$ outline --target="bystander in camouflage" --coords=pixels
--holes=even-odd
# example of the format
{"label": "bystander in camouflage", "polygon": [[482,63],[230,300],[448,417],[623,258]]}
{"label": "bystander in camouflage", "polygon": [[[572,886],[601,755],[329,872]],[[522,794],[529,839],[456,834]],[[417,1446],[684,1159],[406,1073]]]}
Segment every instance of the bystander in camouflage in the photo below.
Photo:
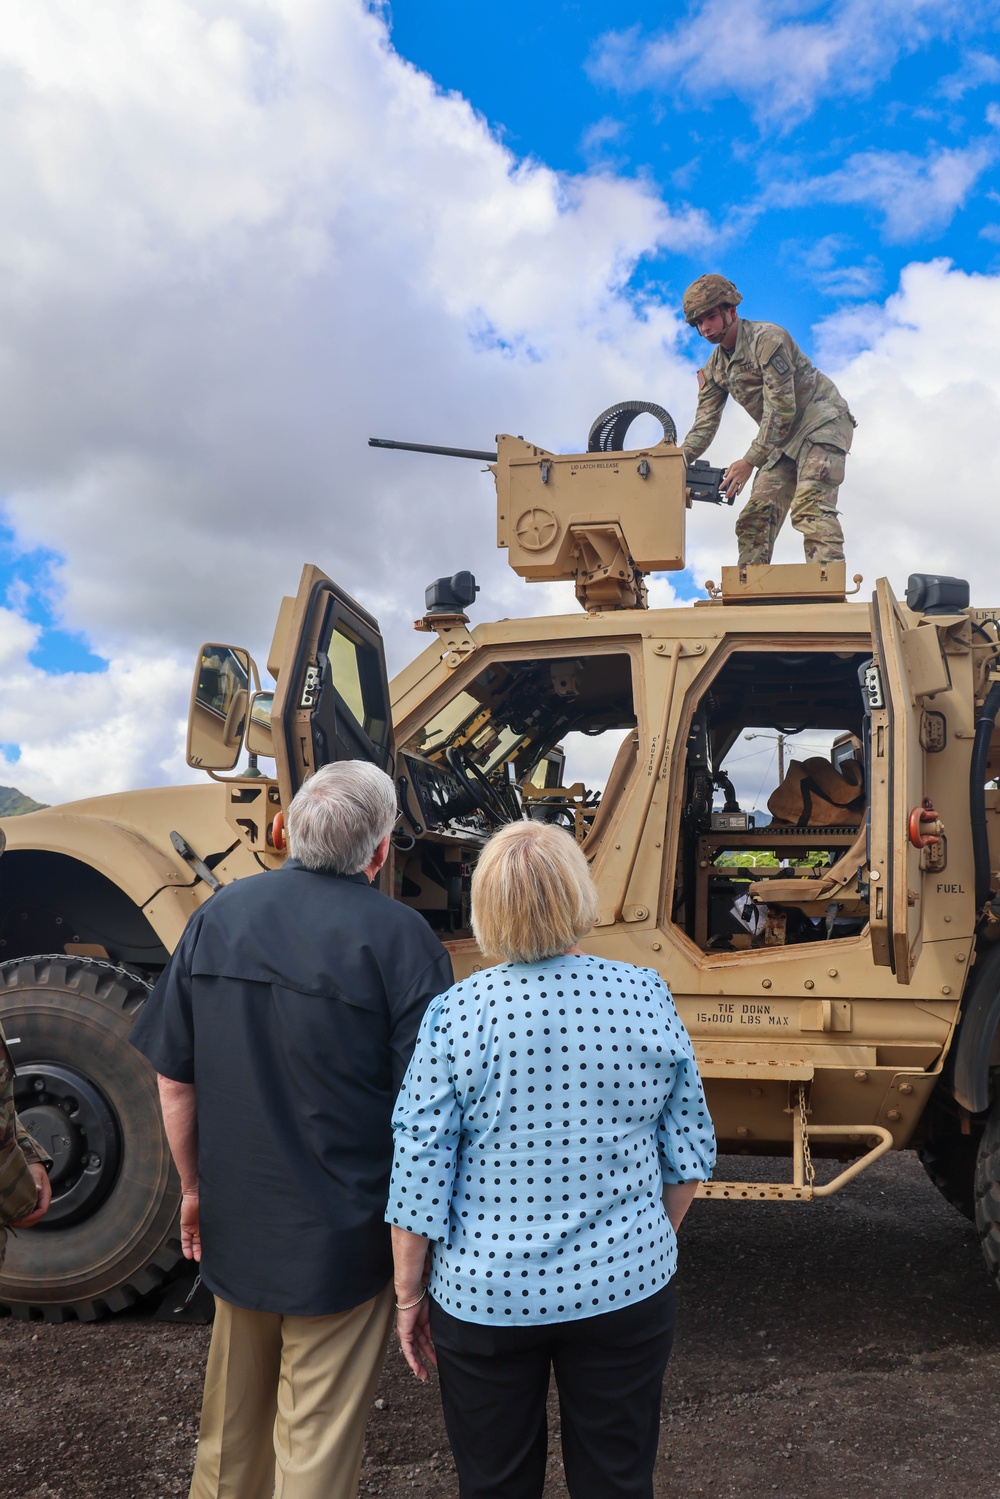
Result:
{"label": "bystander in camouflage", "polygon": [[[22,1125],[16,1113],[13,1087],[15,1075],[15,1067],[4,1033],[0,1027],[0,1269],[5,1259],[8,1228],[29,1228],[42,1218],[50,1206],[51,1190],[47,1169],[52,1163],[52,1159]],[[6,846],[6,836],[0,828],[0,855]]]}
{"label": "bystander in camouflage", "polygon": [[705,452],[715,435],[729,394],[760,424],[746,455],[727,466],[723,487],[726,496],[739,496],[756,468],[751,495],[735,523],[741,564],[770,562],[776,537],[789,511],[793,527],[802,534],[806,561],[825,563],[844,559],[844,542],[836,503],[856,422],[835,384],[809,361],[785,329],[775,324],[741,319],[736,310],[742,298],[735,285],[719,274],[704,274],[683,294],[684,319],[716,348],[698,375],[699,395],[695,421],[681,445],[689,463]]}
{"label": "bystander in camouflage", "polygon": [[4,1262],[8,1228],[29,1228],[42,1218],[50,1205],[51,1189],[46,1167],[52,1163],[51,1158],[24,1128],[16,1114],[13,1089],[15,1069],[4,1034],[0,1028],[0,1268]]}

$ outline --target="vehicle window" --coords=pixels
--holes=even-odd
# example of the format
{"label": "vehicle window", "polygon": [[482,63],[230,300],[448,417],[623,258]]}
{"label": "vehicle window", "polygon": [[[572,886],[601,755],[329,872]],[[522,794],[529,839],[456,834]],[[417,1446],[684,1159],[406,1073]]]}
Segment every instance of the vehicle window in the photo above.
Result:
{"label": "vehicle window", "polygon": [[[548,656],[541,659],[493,659],[401,747],[401,802],[412,829],[420,828],[420,840],[399,863],[400,897],[420,909],[437,928],[455,932],[467,929],[466,891],[477,848],[499,825],[525,817],[558,823],[571,831],[585,849],[601,824],[610,820],[635,766],[636,721],[630,656],[622,651],[581,656]],[[448,854],[441,845],[460,838],[467,847]],[[614,794],[605,804],[604,791],[614,773]]]}
{"label": "vehicle window", "polygon": [[381,744],[385,738],[387,725],[381,656],[376,646],[359,638],[341,618],[335,618],[332,626],[328,627],[321,640],[321,649],[328,658],[331,678],[338,695],[360,727],[374,744]]}
{"label": "vehicle window", "polygon": [[458,728],[480,710],[480,703],[467,692],[460,692],[435,715],[412,739],[410,747],[427,755],[433,755],[448,741]]}
{"label": "vehicle window", "polygon": [[705,951],[737,951],[817,941],[858,934],[869,920],[865,879],[867,797],[862,742],[864,709],[857,675],[871,653],[856,651],[803,650],[790,652],[740,650],[731,655],[693,705],[686,754],[685,780],[672,899],[673,920]]}
{"label": "vehicle window", "polygon": [[327,648],[337,689],[359,724],[367,729],[365,708],[361,680],[360,655],[363,648],[359,642],[347,636],[339,624],[332,633]]}

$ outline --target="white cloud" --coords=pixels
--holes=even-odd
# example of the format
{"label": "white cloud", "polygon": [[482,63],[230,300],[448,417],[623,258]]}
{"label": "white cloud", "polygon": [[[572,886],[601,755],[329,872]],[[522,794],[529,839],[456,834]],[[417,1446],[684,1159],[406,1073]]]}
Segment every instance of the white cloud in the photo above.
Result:
{"label": "white cloud", "polygon": [[952,101],[957,101],[967,93],[988,84],[993,84],[1000,80],[1000,60],[995,55],[974,49],[963,53],[961,66],[956,72],[941,79],[937,89],[944,97]]}
{"label": "white cloud", "polygon": [[[841,498],[849,571],[860,570],[866,577],[865,597],[876,576],[888,574],[900,597],[909,571],[940,572],[970,579],[974,604],[1000,604],[1000,588],[990,546],[997,506],[989,478],[1000,464],[1000,380],[994,354],[1000,334],[1000,276],[970,275],[940,260],[906,267],[898,290],[883,307],[836,315],[820,327],[819,363],[834,377],[860,421]],[[857,347],[858,322],[867,321],[867,347]]]}
{"label": "white cloud", "polygon": [[812,202],[861,205],[875,209],[882,216],[885,236],[889,241],[903,242],[943,232],[966,200],[979,177],[997,159],[997,142],[986,138],[958,148],[938,148],[923,158],[908,152],[872,151],[851,155],[842,168],[826,175],[802,181],[772,184],[768,196],[783,206]]}
{"label": "white cloud", "polygon": [[101,673],[53,673],[40,669],[30,658],[40,630],[10,609],[0,609],[0,675],[3,697],[3,742],[20,748],[19,758],[0,752],[0,779],[44,802],[117,791],[151,778],[155,781],[191,779],[183,760],[183,708],[191,680],[191,664],[164,657],[153,658],[132,653],[120,655]]}
{"label": "white cloud", "polygon": [[[7,608],[0,608],[0,670],[7,674],[25,661],[29,652],[36,646],[41,628],[33,624],[15,611]],[[5,724],[3,731],[6,742],[10,742],[9,725]]]}
{"label": "white cloud", "polygon": [[[974,20],[969,6],[957,0],[834,0],[821,4],[800,0],[705,0],[670,30],[648,37],[637,27],[607,33],[598,42],[590,62],[590,74],[626,93],[646,88],[664,89],[680,84],[688,103],[731,94],[748,102],[759,122],[779,131],[796,128],[826,96],[863,96],[890,73],[899,57]],[[972,13],[989,7],[971,6]]]}
{"label": "white cloud", "polygon": [[[431,577],[473,565],[485,585],[476,612],[488,618],[509,585],[493,539],[492,485],[469,464],[368,451],[369,434],[488,448],[496,430],[515,430],[556,449],[578,447],[599,409],[628,394],[676,405],[690,383],[673,307],[634,299],[625,286],[639,256],[704,243],[713,233],[703,213],[667,206],[647,184],[600,174],[571,178],[511,155],[463,99],[446,94],[392,51],[382,18],[359,0],[115,0],[82,9],[71,0],[20,0],[6,9],[0,52],[0,494],[20,545],[56,550],[63,622],[113,663],[106,682],[90,679],[89,693],[114,717],[113,674],[130,683],[132,711],[175,726],[169,744],[139,734],[116,774],[163,779],[163,761],[175,755],[184,693],[172,687],[167,718],[143,699],[126,663],[143,655],[158,693],[204,637],[237,638],[263,656],[281,593],[293,590],[303,559],[316,560],[380,614],[395,666],[422,643],[408,632]],[[43,797],[74,794],[108,784],[107,760],[95,742],[35,770],[30,745],[50,745],[41,690],[36,725],[21,717],[23,788]]]}
{"label": "white cloud", "polygon": [[855,300],[871,296],[882,286],[883,268],[876,256],[868,255],[860,262],[842,264],[844,256],[849,256],[855,248],[853,242],[843,235],[829,234],[814,240],[788,242],[782,248],[782,256],[802,278],[814,285],[825,295],[844,300]]}
{"label": "white cloud", "polygon": [[870,296],[881,286],[883,279],[882,266],[875,256],[868,256],[860,263],[830,267],[824,271],[817,271],[815,278],[817,285],[824,295],[846,301],[859,299]]}
{"label": "white cloud", "polygon": [[619,148],[626,133],[624,122],[609,116],[604,116],[590,125],[583,131],[580,141],[580,152],[590,166],[605,166],[617,156],[617,151],[611,148]]}

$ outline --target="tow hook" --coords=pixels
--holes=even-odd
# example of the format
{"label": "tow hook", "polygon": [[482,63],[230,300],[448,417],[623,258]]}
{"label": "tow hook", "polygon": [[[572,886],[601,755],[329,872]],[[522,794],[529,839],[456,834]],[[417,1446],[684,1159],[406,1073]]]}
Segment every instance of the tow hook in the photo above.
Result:
{"label": "tow hook", "polygon": [[939,842],[944,830],[941,822],[929,798],[924,798],[922,804],[911,811],[908,821],[908,834],[910,843],[919,850]]}

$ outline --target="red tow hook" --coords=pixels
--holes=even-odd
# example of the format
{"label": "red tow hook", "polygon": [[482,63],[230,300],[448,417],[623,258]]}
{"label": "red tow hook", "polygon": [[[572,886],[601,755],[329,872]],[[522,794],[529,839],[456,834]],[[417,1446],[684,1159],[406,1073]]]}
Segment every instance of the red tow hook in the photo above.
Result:
{"label": "red tow hook", "polygon": [[924,798],[922,805],[912,810],[908,820],[908,839],[915,848],[922,849],[939,842],[944,829],[929,798]]}

